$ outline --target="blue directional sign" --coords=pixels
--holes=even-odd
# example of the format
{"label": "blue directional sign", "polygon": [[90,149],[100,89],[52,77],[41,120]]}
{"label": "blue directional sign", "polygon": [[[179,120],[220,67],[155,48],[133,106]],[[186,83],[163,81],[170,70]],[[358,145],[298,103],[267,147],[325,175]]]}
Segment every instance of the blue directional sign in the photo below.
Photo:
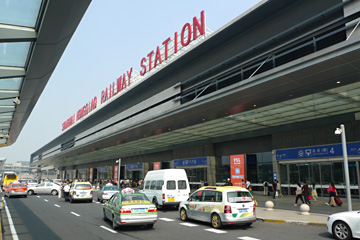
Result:
{"label": "blue directional sign", "polygon": [[274,181],[277,180],[277,172],[273,172],[273,179]]}
{"label": "blue directional sign", "polygon": [[203,165],[207,165],[207,157],[204,157],[200,158],[185,159],[179,160],[174,160],[174,166],[177,167],[186,166]]}
{"label": "blue directional sign", "polygon": [[[329,145],[309,147],[302,148],[298,148],[282,150],[276,150],[276,160],[281,160],[302,159],[321,158],[332,157],[336,157],[343,156],[342,146],[340,143],[335,145]],[[347,152],[349,156],[360,155],[360,142],[353,143],[347,143]]]}
{"label": "blue directional sign", "polygon": [[141,163],[137,164],[127,164],[126,166],[126,170],[142,170],[143,168],[143,164]]}

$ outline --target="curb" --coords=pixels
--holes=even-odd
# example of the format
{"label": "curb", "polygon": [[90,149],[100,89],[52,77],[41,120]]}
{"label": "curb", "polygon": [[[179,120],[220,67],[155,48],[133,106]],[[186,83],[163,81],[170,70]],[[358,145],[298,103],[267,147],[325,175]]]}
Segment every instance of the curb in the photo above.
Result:
{"label": "curb", "polygon": [[320,226],[327,226],[327,224],[325,223],[314,222],[304,221],[285,220],[272,219],[258,218],[257,218],[257,221],[268,222],[280,223],[291,224],[303,225]]}

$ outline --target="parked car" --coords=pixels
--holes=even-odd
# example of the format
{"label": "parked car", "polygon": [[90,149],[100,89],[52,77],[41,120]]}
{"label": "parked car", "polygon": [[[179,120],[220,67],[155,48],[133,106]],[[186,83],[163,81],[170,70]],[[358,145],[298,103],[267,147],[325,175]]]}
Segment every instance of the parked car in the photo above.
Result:
{"label": "parked car", "polygon": [[360,211],[348,211],[346,212],[342,212],[333,214],[328,217],[327,222],[327,228],[329,233],[330,233],[337,239],[345,240],[355,238],[360,238]]}
{"label": "parked car", "polygon": [[112,221],[112,226],[115,230],[118,226],[131,225],[145,225],[151,229],[157,221],[157,210],[156,206],[149,201],[145,194],[141,193],[116,193],[104,204],[103,211],[103,215],[105,221],[109,219]]}
{"label": "parked car", "polygon": [[56,195],[61,191],[61,187],[58,184],[50,182],[43,182],[41,183],[36,185],[30,186],[28,186],[28,195],[41,194],[49,194]]}
{"label": "parked car", "polygon": [[102,201],[106,200],[110,199],[113,194],[120,192],[119,188],[116,186],[103,186],[101,190],[100,190],[97,195],[98,197],[98,201],[100,202],[104,202]]}
{"label": "parked car", "polygon": [[26,184],[17,181],[13,181],[8,185],[4,187],[4,195],[10,198],[10,197],[15,196],[22,196],[26,198],[27,196],[27,188]]}
{"label": "parked car", "polygon": [[69,196],[69,200],[72,204],[75,201],[85,201],[92,202],[93,198],[92,193],[93,195],[92,185],[88,182],[73,182],[70,187]]}
{"label": "parked car", "polygon": [[213,228],[220,228],[224,225],[229,224],[241,224],[249,226],[256,221],[255,206],[254,202],[248,190],[244,188],[233,186],[220,187],[206,186],[208,187],[203,187],[194,192],[189,198],[180,204],[179,209],[180,219],[184,221],[191,219],[212,223],[211,224]]}

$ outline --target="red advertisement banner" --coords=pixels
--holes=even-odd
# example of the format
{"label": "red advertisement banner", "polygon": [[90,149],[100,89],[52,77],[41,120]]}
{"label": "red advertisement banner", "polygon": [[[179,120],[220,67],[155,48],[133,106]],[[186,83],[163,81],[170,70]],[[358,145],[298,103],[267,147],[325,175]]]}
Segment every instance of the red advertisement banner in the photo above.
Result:
{"label": "red advertisement banner", "polygon": [[161,169],[160,164],[160,162],[154,162],[154,170],[160,170]]}
{"label": "red advertisement banner", "polygon": [[232,182],[234,186],[238,186],[245,187],[245,165],[244,154],[240,154],[238,155],[231,155],[230,158],[230,164],[231,182]]}

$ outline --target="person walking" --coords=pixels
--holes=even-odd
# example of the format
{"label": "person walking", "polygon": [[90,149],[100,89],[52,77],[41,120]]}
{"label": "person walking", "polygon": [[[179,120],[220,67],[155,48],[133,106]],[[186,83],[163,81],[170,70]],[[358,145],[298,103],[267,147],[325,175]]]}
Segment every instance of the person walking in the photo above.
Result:
{"label": "person walking", "polygon": [[333,182],[331,182],[329,188],[328,187],[327,191],[330,195],[329,199],[329,203],[325,203],[328,205],[331,205],[332,207],[336,207],[335,199],[336,195],[337,197],[338,195],[337,191]]}
{"label": "person walking", "polygon": [[265,180],[263,183],[264,192],[264,196],[266,196],[270,193],[268,191],[269,187],[269,183]]}
{"label": "person walking", "polygon": [[246,189],[250,189],[249,188],[251,184],[251,183],[247,178],[246,183]]}
{"label": "person walking", "polygon": [[312,199],[313,197],[314,201],[317,201],[318,193],[317,195],[316,185],[314,182],[312,185]]}
{"label": "person walking", "polygon": [[306,204],[310,205],[309,194],[309,188],[307,183],[305,182],[307,181],[303,181],[303,196]]}
{"label": "person walking", "polygon": [[297,206],[297,203],[299,199],[302,201],[303,204],[304,202],[302,195],[303,197],[303,190],[299,182],[297,182],[297,185],[295,193],[296,197],[294,206]]}
{"label": "person walking", "polygon": [[273,195],[273,199],[276,199],[277,193],[277,182],[279,181],[275,180],[274,180],[272,185]]}
{"label": "person walking", "polygon": [[70,184],[69,183],[65,183],[67,184],[65,185],[63,191],[64,189],[64,196],[66,202],[67,200],[68,202],[69,198]]}

